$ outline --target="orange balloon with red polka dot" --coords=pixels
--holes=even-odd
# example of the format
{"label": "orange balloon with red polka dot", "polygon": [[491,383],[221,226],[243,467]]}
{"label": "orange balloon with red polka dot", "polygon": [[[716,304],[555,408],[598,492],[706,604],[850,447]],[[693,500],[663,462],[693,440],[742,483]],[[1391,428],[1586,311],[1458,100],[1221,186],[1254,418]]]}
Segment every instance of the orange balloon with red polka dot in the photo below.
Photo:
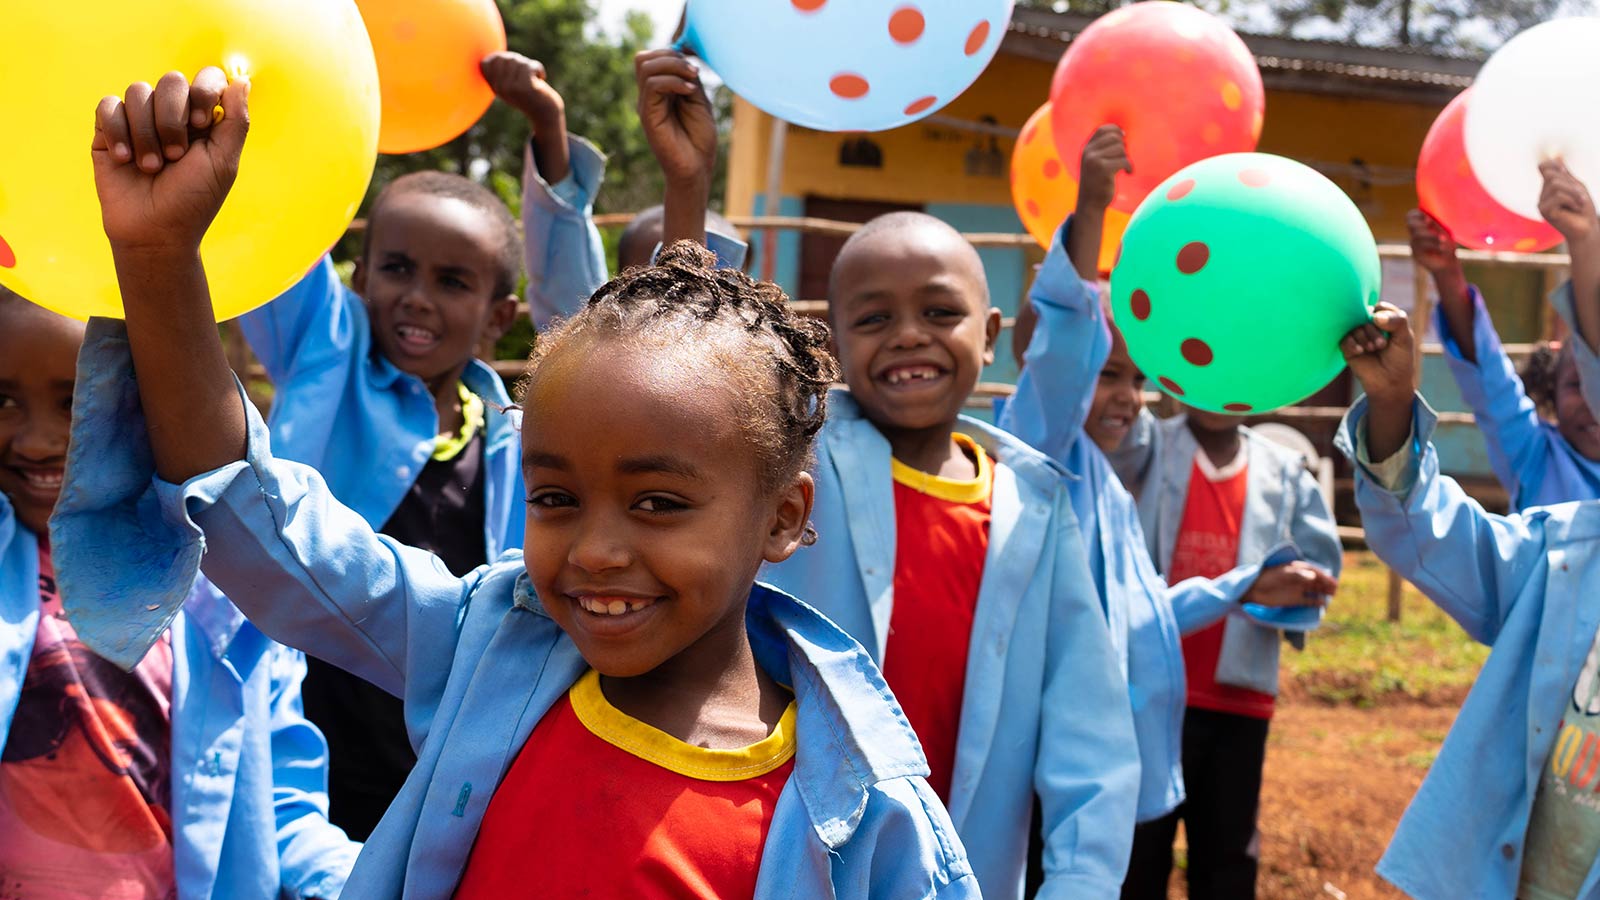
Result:
{"label": "orange balloon with red polka dot", "polygon": [[[1211,156],[1255,150],[1264,120],[1265,97],[1259,69],[1244,42],[1222,20],[1196,7],[1164,0],[1131,4],[1100,17],[1073,40],[1059,63],[1052,86],[1053,130],[1058,147],[1082,147],[1100,125],[1117,124],[1125,134],[1132,173],[1119,173],[1112,208],[1131,213],[1152,189],[1183,167]],[[1075,179],[1078,175],[1078,159],[1069,152],[1063,161]]]}
{"label": "orange balloon with red polka dot", "polygon": [[1013,0],[694,0],[686,5],[683,37],[677,46],[694,52],[738,95],[767,113],[805,127],[823,131],[878,131],[905,125],[950,103],[974,82],[995,54],[1009,27]]}
{"label": "orange balloon with red polka dot", "polygon": [[[1057,231],[1076,206],[1079,185],[1067,172],[1057,153],[1051,126],[1051,105],[1047,103],[1034,113],[1022,130],[1013,151],[1011,167],[1011,186],[1013,199],[1018,215],[1029,234],[1043,247],[1048,249]],[[1122,236],[1130,217],[1127,213],[1110,208],[1106,213],[1098,266],[1103,275],[1114,267]]]}

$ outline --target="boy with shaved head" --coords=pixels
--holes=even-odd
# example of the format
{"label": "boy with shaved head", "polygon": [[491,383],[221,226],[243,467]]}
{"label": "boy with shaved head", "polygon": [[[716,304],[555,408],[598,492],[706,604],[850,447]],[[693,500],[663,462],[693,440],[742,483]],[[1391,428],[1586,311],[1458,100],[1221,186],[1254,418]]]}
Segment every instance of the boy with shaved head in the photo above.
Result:
{"label": "boy with shaved head", "polygon": [[[949,225],[922,213],[893,213],[871,221],[846,243],[831,273],[830,319],[847,392],[836,392],[818,449],[814,522],[826,538],[768,572],[771,581],[812,600],[873,653],[925,749],[932,785],[947,804],[986,898],[1021,898],[1030,830],[1043,833],[1045,880],[1038,898],[1115,897],[1127,865],[1140,768],[1126,688],[1070,502],[1065,469],[1012,436],[960,414],[985,365],[992,362],[1001,314],[991,306],[984,269],[975,249]],[[1041,798],[1042,822],[1033,822],[1034,796]]]}

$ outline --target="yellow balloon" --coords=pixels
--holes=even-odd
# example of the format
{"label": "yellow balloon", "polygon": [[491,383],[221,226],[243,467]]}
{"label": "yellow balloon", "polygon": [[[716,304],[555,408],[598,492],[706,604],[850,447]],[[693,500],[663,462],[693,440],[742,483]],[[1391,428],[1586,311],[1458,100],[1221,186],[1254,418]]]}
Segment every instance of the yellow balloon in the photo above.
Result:
{"label": "yellow balloon", "polygon": [[118,0],[9,3],[0,26],[0,211],[0,284],[41,305],[74,318],[122,315],[122,305],[93,182],[90,148],[96,106],[105,95],[121,95],[132,82],[154,82],[173,69],[191,77],[210,64],[251,79],[251,129],[235,186],[201,246],[218,319],[227,319],[259,306],[293,285],[343,233],[363,200],[375,163],[381,100],[373,52],[354,0],[162,0],[159,10]]}

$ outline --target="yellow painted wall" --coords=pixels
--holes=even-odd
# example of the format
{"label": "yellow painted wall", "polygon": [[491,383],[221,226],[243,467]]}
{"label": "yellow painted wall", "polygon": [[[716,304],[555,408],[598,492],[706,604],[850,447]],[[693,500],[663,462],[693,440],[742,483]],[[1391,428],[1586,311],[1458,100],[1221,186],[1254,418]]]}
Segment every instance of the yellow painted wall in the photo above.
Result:
{"label": "yellow painted wall", "polygon": [[[963,169],[966,153],[988,137],[923,122],[871,136],[883,150],[883,169],[841,167],[837,164],[842,135],[789,128],[781,194],[913,203],[1011,204],[1007,178],[968,176]],[[1260,150],[1311,162],[1347,165],[1358,158],[1370,166],[1387,168],[1390,182],[1396,169],[1410,170],[1439,106],[1351,99],[1308,93],[1269,91]],[[999,55],[977,83],[940,114],[970,122],[989,116],[1005,127],[1018,128],[1047,97],[1053,66],[1017,56]],[[737,214],[759,213],[752,206],[756,197],[765,191],[771,119],[741,100],[736,103],[729,177],[728,209]],[[1336,174],[1335,179],[1366,213],[1379,241],[1400,240],[1405,236],[1403,214],[1415,204],[1413,184],[1363,184],[1355,178]],[[1008,162],[1012,141],[999,138],[1000,148]]]}

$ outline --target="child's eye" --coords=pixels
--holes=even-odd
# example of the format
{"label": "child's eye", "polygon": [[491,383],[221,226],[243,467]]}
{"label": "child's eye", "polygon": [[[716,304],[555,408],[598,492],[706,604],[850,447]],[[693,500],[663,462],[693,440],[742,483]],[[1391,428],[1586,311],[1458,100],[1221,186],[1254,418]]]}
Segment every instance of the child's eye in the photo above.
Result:
{"label": "child's eye", "polygon": [[14,397],[4,394],[0,394],[0,409],[9,409],[18,407],[20,405]]}
{"label": "child's eye", "polygon": [[962,318],[962,313],[955,310],[941,308],[929,309],[926,314],[928,318],[935,319],[939,319]]}
{"label": "child's eye", "polygon": [[440,279],[441,284],[452,289],[459,290],[466,290],[470,289],[466,282],[458,278],[451,276],[446,276]]}
{"label": "child's eye", "polygon": [[653,495],[641,499],[636,504],[636,508],[646,512],[655,513],[667,513],[681,511],[688,508],[688,504],[676,499],[658,495]]}
{"label": "child's eye", "polygon": [[392,260],[380,266],[380,271],[389,274],[400,275],[409,273],[411,266],[408,262],[396,260]]}
{"label": "child's eye", "polygon": [[889,317],[883,313],[870,313],[859,318],[853,323],[853,327],[858,328],[865,328],[883,324],[888,321]]}
{"label": "child's eye", "polygon": [[527,503],[531,506],[540,507],[548,509],[576,507],[577,503],[576,498],[566,492],[555,490],[534,491],[527,499]]}

